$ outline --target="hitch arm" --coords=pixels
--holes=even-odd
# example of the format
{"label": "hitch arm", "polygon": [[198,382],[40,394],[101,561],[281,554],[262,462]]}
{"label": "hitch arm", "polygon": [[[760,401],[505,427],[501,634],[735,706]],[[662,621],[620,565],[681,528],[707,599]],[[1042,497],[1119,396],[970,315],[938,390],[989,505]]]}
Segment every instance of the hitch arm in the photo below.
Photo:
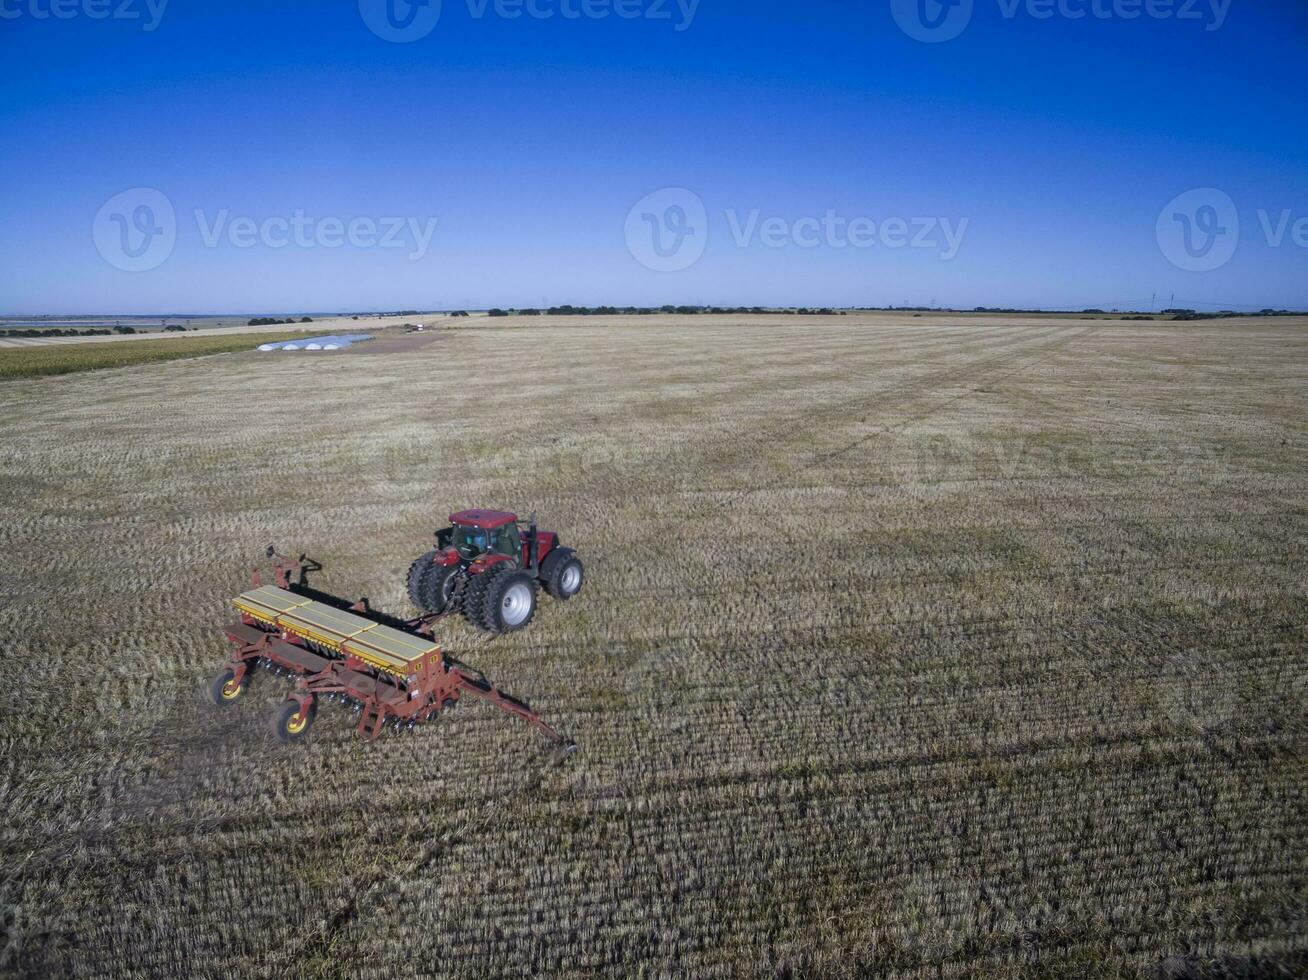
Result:
{"label": "hitch arm", "polygon": [[483,678],[475,676],[456,666],[450,666],[449,671],[456,681],[459,690],[494,705],[504,711],[520,718],[541,732],[568,754],[576,749],[576,745],[561,735],[525,703],[501,691]]}

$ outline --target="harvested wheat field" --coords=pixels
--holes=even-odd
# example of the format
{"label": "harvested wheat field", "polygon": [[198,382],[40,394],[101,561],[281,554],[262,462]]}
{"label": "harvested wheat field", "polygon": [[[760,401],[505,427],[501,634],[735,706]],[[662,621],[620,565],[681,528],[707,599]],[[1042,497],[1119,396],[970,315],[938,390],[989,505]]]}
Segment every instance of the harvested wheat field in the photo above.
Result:
{"label": "harvested wheat field", "polygon": [[[47,975],[658,976],[1292,976],[1308,970],[1308,402],[1308,321],[1268,318],[1191,323],[868,315],[830,317],[532,318],[477,321],[417,350],[302,360],[245,353],[0,384],[5,702],[2,722],[4,972]],[[535,706],[581,748],[557,768],[541,735],[484,705],[464,703],[413,734],[363,745],[345,714],[325,705],[306,744],[280,745],[267,724],[287,683],[259,676],[247,702],[221,711],[200,695],[228,653],[221,629],[266,544],[323,561],[319,586],[408,616],[404,572],[449,512],[474,505],[536,512],[587,560],[587,589],[568,604],[545,598],[529,630],[491,641],[458,622],[445,630],[445,648]]]}

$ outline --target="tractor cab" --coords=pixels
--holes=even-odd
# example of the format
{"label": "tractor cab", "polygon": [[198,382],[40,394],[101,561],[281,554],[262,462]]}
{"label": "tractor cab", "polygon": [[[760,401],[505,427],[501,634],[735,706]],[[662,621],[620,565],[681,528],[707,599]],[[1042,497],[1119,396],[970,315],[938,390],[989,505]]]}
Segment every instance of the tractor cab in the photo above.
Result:
{"label": "tractor cab", "polygon": [[521,555],[521,542],[516,515],[505,512],[473,510],[450,515],[451,526],[438,533],[438,547],[442,549],[453,548],[462,561],[471,562],[484,555],[500,555],[518,560]]}

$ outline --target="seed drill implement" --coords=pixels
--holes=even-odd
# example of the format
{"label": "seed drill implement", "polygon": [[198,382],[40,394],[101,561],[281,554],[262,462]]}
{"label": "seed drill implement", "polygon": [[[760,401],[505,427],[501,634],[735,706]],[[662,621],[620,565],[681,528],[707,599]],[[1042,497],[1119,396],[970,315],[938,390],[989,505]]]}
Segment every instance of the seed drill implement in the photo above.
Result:
{"label": "seed drill implement", "polygon": [[307,586],[307,576],[322,566],[303,556],[296,564],[268,549],[268,557],[274,560],[274,585],[265,585],[258,569],[252,573],[251,589],[232,600],[241,618],[224,629],[232,647],[230,660],[209,686],[211,699],[220,706],[231,705],[243,698],[255,673],[268,672],[292,679],[294,687],[274,716],[274,730],[283,741],[296,741],[308,734],[322,701],[339,703],[357,715],[356,733],[369,742],[387,730],[399,735],[429,721],[466,696],[486,702],[525,721],[555,743],[559,759],[576,748],[525,703],[500,690],[477,671],[447,656],[433,636],[437,615],[401,622],[371,609],[366,599],[352,604]]}

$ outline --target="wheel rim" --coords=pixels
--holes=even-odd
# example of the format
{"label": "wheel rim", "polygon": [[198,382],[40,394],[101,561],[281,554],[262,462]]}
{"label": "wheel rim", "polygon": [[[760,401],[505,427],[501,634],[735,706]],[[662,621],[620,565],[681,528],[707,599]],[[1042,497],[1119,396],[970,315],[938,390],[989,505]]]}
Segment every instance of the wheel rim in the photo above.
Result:
{"label": "wheel rim", "polygon": [[510,587],[504,595],[501,605],[501,615],[506,626],[519,626],[525,621],[531,610],[531,591],[527,585],[519,583]]}
{"label": "wheel rim", "polygon": [[564,593],[569,594],[576,592],[579,588],[581,583],[582,573],[580,567],[575,564],[571,564],[564,571],[562,575],[560,584]]}
{"label": "wheel rim", "polygon": [[302,711],[297,711],[288,719],[287,726],[287,731],[292,734],[297,734],[303,731],[307,724],[307,715]]}
{"label": "wheel rim", "polygon": [[222,697],[226,700],[234,700],[240,696],[241,692],[241,685],[237,681],[233,680],[224,684],[221,691]]}

